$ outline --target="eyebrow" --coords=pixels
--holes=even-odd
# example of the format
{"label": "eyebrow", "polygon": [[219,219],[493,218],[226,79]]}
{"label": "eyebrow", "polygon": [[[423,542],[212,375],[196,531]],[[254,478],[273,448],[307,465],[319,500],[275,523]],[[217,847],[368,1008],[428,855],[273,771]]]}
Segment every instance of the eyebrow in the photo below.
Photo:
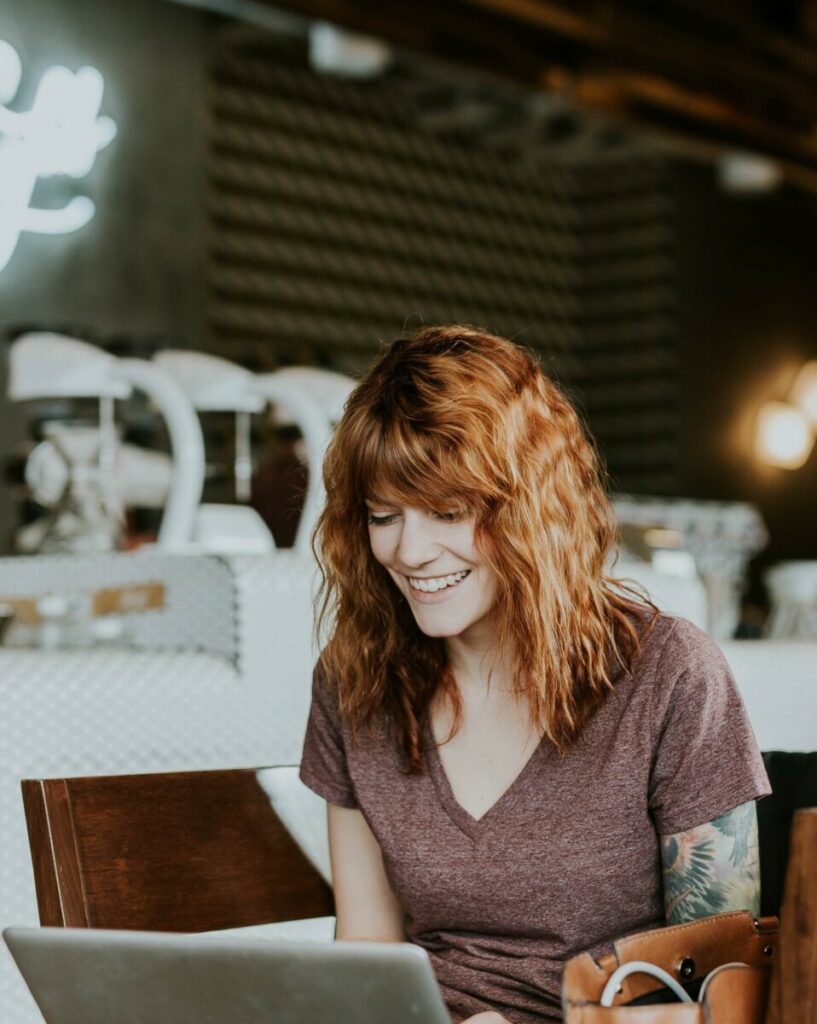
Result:
{"label": "eyebrow", "polygon": [[378,496],[373,495],[368,497],[364,498],[364,503],[368,505],[374,505],[384,507],[398,507],[396,502],[386,500]]}

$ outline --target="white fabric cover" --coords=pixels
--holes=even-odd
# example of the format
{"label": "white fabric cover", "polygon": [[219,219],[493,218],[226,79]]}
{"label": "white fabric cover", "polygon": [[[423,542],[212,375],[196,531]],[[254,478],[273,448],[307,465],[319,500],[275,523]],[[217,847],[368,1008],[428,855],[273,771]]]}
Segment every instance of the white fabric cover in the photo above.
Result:
{"label": "white fabric cover", "polygon": [[279,922],[201,933],[206,935],[225,936],[233,936],[240,938],[271,940],[332,942],[334,938],[335,917],[326,917]]}
{"label": "white fabric cover", "polygon": [[657,572],[650,564],[632,559],[621,558],[616,562],[611,571],[615,577],[625,581],[632,580],[646,590],[650,598],[661,610],[687,619],[702,629],[707,630],[708,604],[706,588],[701,580],[696,577],[676,576]]}
{"label": "white fabric cover", "polygon": [[326,818],[326,802],[302,783],[298,777],[298,766],[280,766],[263,769],[257,772],[258,781],[269,797],[274,810],[309,861],[319,872],[327,883],[331,885],[331,873]]}
{"label": "white fabric cover", "polygon": [[[38,918],[31,863],[20,791],[21,778],[253,767],[298,761],[310,702],[312,666],[316,657],[312,641],[314,562],[287,551],[268,556],[196,557],[159,555],[51,556],[0,559],[0,595],[20,596],[94,590],[140,581],[162,581],[168,590],[165,609],[134,617],[127,630],[132,645],[51,651],[0,648],[0,835],[0,925],[37,925]],[[42,1024],[41,1017],[4,945],[0,943],[0,1024]]]}
{"label": "white fabric cover", "polygon": [[720,642],[737,682],[761,750],[817,751],[817,643],[810,641],[744,640]]}

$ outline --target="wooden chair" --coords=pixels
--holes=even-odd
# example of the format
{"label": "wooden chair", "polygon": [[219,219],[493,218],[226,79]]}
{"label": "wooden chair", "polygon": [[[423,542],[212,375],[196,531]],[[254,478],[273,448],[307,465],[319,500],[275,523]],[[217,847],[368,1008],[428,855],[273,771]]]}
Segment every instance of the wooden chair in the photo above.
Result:
{"label": "wooden chair", "polygon": [[761,916],[780,916],[787,869],[790,858],[790,842],[795,814],[798,810],[817,806],[817,752],[772,751],[762,754],[773,794],[757,804],[760,845],[761,886]]}
{"label": "wooden chair", "polygon": [[798,810],[795,814],[781,916],[777,963],[773,964],[771,987],[766,1024],[813,1024],[817,1019],[817,872],[814,867],[817,856],[817,807]]}
{"label": "wooden chair", "polygon": [[197,932],[333,914],[332,892],[280,822],[252,769],[133,775],[24,780],[22,788],[41,925]]}

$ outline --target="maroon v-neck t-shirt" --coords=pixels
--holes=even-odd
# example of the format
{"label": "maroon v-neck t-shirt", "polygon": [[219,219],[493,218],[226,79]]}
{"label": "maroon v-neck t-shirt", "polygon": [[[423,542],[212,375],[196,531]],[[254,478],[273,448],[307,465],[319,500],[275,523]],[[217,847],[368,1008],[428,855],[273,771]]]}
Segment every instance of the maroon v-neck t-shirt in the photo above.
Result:
{"label": "maroon v-neck t-shirt", "polygon": [[688,830],[770,791],[757,744],[735,684],[718,646],[687,621],[662,616],[645,642],[633,673],[622,676],[572,749],[562,757],[544,740],[508,789],[479,820],[472,817],[457,803],[428,730],[427,772],[411,776],[386,721],[353,736],[338,710],[337,695],[317,670],[301,769],[302,781],[331,803],[361,810],[380,845],[388,881],[404,912],[407,937],[427,951],[454,1022],[484,1010],[497,1009],[515,1024],[561,1019],[560,982],[565,960],[584,949],[600,956],[617,936],[664,924],[659,836]]}

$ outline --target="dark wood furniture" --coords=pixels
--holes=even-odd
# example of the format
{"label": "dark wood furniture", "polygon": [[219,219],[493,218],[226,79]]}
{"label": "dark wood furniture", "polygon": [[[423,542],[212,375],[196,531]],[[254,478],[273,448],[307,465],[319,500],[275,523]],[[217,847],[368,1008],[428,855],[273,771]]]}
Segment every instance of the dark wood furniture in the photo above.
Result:
{"label": "dark wood furniture", "polygon": [[801,809],[817,807],[817,752],[770,751],[762,754],[772,789],[772,795],[759,801],[757,806],[759,827],[761,878],[761,916],[780,916],[787,869],[790,857],[790,842],[795,814]]}
{"label": "dark wood furniture", "polygon": [[817,807],[798,810],[795,814],[780,922],[779,957],[773,968],[771,987],[766,1024],[813,1024],[817,1019],[817,872],[814,867],[817,856]]}
{"label": "dark wood furniture", "polygon": [[252,769],[32,780],[23,780],[22,787],[41,925],[197,932],[333,914],[332,892],[281,824]]}

